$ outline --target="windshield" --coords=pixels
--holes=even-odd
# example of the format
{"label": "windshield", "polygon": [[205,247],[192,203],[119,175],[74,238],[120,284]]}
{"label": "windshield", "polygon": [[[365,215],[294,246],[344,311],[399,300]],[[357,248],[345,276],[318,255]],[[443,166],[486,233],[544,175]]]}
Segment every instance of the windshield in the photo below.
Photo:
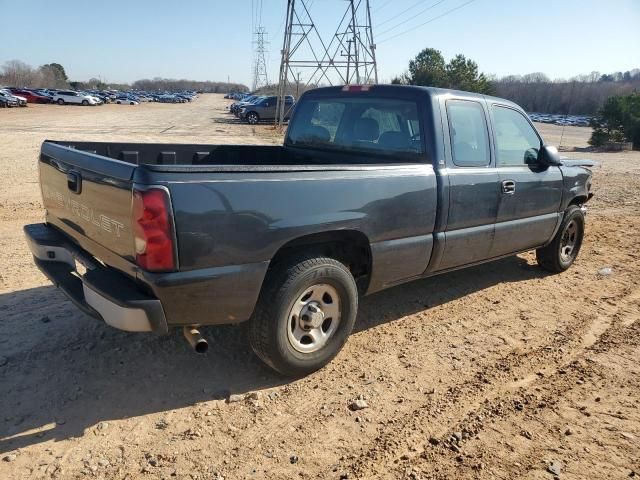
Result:
{"label": "windshield", "polygon": [[424,153],[423,143],[421,138],[417,104],[413,101],[365,97],[344,97],[331,98],[304,98],[297,106],[294,120],[291,124],[286,143],[291,146],[360,151],[370,153],[417,156]]}

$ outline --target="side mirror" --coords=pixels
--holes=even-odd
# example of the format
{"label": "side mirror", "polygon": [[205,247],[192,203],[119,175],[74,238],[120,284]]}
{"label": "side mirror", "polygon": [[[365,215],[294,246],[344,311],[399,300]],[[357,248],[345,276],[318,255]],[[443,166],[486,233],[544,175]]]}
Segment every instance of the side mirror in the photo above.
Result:
{"label": "side mirror", "polygon": [[551,146],[543,145],[540,150],[538,156],[538,163],[543,166],[558,166],[562,165],[562,160],[561,162],[560,156],[556,147]]}

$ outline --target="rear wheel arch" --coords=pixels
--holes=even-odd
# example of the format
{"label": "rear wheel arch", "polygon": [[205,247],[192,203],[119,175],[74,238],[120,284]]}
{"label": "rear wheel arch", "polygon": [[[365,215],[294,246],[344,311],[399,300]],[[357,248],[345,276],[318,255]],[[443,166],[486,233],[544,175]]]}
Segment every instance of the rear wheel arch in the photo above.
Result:
{"label": "rear wheel arch", "polygon": [[266,277],[280,266],[293,258],[304,254],[311,253],[334,259],[344,264],[349,270],[355,279],[360,293],[363,294],[367,290],[372,269],[372,256],[369,238],[359,230],[333,230],[305,235],[291,240],[280,247],[270,261]]}

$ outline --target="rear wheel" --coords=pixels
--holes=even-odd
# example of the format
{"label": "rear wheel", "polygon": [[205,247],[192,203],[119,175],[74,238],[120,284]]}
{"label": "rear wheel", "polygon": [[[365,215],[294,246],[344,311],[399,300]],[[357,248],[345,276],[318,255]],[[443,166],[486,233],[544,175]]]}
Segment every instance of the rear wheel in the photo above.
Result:
{"label": "rear wheel", "polygon": [[57,103],[60,105],[64,105],[65,103],[65,101],[61,98],[57,100]]}
{"label": "rear wheel", "polygon": [[246,117],[248,123],[254,125],[258,123],[259,121],[259,117],[257,113],[255,112],[249,112]]}
{"label": "rear wheel", "polygon": [[265,282],[261,296],[249,326],[249,336],[252,348],[261,359],[275,370],[287,376],[305,375],[321,368],[333,359],[343,346],[352,330],[357,313],[358,295],[355,280],[345,265],[331,258],[307,256],[297,258],[271,272]]}
{"label": "rear wheel", "polygon": [[536,250],[536,256],[538,264],[543,268],[551,272],[558,273],[567,270],[574,262],[577,257],[583,241],[585,222],[584,215],[580,207],[572,204],[565,212],[563,220],[559,229],[555,236],[549,245]]}

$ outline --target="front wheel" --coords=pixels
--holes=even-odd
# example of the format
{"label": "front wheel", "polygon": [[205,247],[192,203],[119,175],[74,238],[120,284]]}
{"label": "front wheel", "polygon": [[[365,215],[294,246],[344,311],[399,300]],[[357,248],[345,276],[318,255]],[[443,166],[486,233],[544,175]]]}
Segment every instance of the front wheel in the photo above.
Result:
{"label": "front wheel", "polygon": [[342,348],[353,328],[357,312],[358,292],[354,278],[345,265],[331,258],[307,256],[295,259],[271,272],[267,278],[257,306],[249,325],[249,339],[254,352],[266,363],[281,374],[289,376],[301,376],[320,369],[332,360]]}
{"label": "front wheel", "polygon": [[83,106],[88,106],[89,104],[90,103],[86,100],[83,100],[82,103]]}
{"label": "front wheel", "polygon": [[247,122],[252,125],[254,125],[258,123],[259,122],[259,118],[258,114],[254,112],[250,112],[247,116]]}
{"label": "front wheel", "polygon": [[536,256],[538,264],[543,268],[551,272],[558,273],[565,271],[572,265],[577,257],[583,241],[585,226],[585,221],[584,214],[579,206],[572,205],[565,212],[562,222],[558,231],[549,245],[536,250]]}
{"label": "front wheel", "polygon": [[57,102],[60,105],[64,105],[65,101],[62,99],[58,99]]}

